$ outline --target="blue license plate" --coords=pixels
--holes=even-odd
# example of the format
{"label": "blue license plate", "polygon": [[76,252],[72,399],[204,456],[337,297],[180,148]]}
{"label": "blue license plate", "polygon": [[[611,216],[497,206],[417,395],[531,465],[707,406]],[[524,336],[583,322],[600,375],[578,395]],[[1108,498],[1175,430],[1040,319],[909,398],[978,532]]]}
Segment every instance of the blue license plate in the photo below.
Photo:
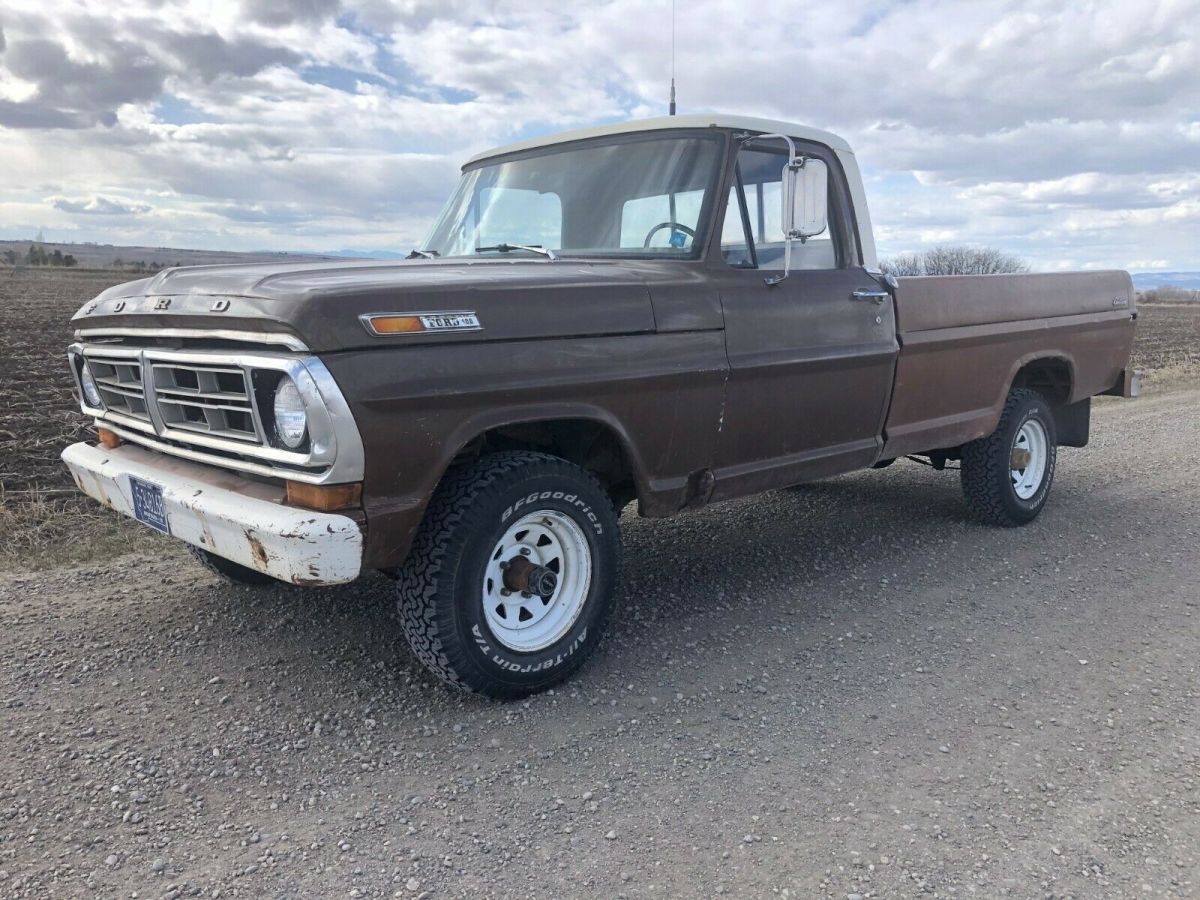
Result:
{"label": "blue license plate", "polygon": [[170,529],[164,504],[161,486],[140,479],[129,475],[129,481],[133,504],[134,515],[137,520],[165,534],[170,534]]}

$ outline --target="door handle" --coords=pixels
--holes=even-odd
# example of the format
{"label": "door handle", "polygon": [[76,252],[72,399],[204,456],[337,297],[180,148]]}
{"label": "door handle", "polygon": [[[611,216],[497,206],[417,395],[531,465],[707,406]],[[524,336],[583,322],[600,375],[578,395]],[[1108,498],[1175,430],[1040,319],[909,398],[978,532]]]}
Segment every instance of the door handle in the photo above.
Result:
{"label": "door handle", "polygon": [[887,291],[876,289],[861,289],[852,291],[851,295],[851,299],[860,301],[865,300],[869,300],[881,305],[891,296]]}

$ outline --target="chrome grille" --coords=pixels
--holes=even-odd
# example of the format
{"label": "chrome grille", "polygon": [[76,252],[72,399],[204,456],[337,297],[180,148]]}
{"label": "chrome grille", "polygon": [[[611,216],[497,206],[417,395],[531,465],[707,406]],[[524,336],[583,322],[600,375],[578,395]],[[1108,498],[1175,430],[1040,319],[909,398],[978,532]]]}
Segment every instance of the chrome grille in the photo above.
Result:
{"label": "chrome grille", "polygon": [[[365,453],[351,411],[320,358],[249,346],[245,349],[139,347],[132,329],[128,339],[115,333],[93,343],[75,343],[67,351],[83,411],[121,438],[164,453],[261,476],[280,477],[312,483],[342,483],[362,480]],[[286,448],[275,438],[271,402],[277,384],[286,377],[296,384],[306,408],[309,435],[300,448]],[[82,390],[81,377],[85,364],[97,383],[104,406],[90,407]]]}
{"label": "chrome grille", "polygon": [[264,444],[262,431],[258,424],[247,373],[242,368],[211,365],[152,362],[151,366],[156,406],[166,428],[197,432],[258,444]]}
{"label": "chrome grille", "polygon": [[150,417],[145,398],[140,358],[92,353],[88,357],[92,375],[107,409],[149,424]]}

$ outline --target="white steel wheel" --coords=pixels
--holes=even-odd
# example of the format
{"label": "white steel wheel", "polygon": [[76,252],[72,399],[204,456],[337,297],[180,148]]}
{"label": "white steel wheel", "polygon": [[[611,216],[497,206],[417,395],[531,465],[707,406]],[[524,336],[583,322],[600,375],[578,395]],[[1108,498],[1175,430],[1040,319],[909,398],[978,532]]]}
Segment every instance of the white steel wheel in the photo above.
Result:
{"label": "white steel wheel", "polygon": [[1034,497],[1040,488],[1047,469],[1049,441],[1045,428],[1037,419],[1030,418],[1023,423],[1015,436],[1010,459],[1010,474],[1014,492],[1019,499],[1028,500]]}
{"label": "white steel wheel", "polygon": [[482,587],[482,602],[487,624],[496,640],[512,651],[531,653],[553,645],[572,628],[586,602],[592,582],[592,560],[589,542],[580,526],[569,516],[554,510],[541,510],[524,515],[507,529],[489,556]]}

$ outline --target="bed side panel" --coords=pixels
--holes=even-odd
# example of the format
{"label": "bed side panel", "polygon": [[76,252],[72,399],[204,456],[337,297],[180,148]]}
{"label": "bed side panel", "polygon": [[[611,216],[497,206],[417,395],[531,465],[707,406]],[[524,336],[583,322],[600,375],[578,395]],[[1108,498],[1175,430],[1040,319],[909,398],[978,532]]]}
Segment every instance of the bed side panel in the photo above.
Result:
{"label": "bed side panel", "polygon": [[1134,310],[1135,296],[1130,276],[1123,270],[1088,272],[1010,274],[1006,275],[929,276],[900,278],[897,296],[898,329],[901,334],[972,325],[982,325],[1105,312]]}
{"label": "bed side panel", "polygon": [[1025,365],[1039,359],[1062,359],[1072,374],[1071,402],[1095,395],[1113,385],[1128,361],[1133,339],[1133,289],[1126,272],[1058,275],[977,276],[901,279],[897,297],[901,344],[893,398],[885,431],[884,458],[955,446],[989,434],[995,427],[1012,380]]}

